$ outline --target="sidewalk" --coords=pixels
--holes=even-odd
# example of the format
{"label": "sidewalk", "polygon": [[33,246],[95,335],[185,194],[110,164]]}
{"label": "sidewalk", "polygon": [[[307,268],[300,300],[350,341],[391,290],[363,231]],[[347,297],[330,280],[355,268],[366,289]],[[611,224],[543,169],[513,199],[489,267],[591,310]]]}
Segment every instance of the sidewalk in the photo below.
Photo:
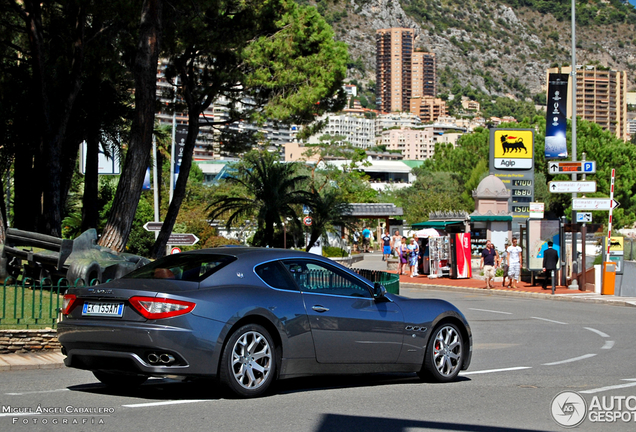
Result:
{"label": "sidewalk", "polygon": [[[481,292],[491,294],[506,295],[575,301],[582,301],[596,303],[602,303],[623,306],[636,306],[636,297],[621,297],[602,295],[591,292],[585,292],[577,290],[571,290],[563,286],[558,286],[555,291],[555,295],[551,295],[551,289],[543,290],[540,284],[533,287],[530,283],[520,282],[517,289],[502,287],[502,282],[493,282],[494,288],[487,290],[485,281],[482,276],[470,279],[430,278],[424,275],[412,278],[405,275],[400,275],[400,285],[406,288],[433,289],[441,289],[468,292]],[[353,267],[365,269],[387,271],[386,262],[382,261],[382,254],[370,253],[364,255],[364,260],[355,263]]]}

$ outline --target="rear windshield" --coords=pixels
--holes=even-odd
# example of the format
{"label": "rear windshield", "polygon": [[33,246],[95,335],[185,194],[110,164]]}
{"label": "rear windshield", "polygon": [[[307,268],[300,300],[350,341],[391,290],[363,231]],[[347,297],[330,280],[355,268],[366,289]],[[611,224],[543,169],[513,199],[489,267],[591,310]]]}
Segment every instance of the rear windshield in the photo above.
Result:
{"label": "rear windshield", "polygon": [[236,260],[236,257],[225,255],[201,254],[176,254],[161,258],[142,267],[124,276],[123,279],[165,279],[200,282],[208,277],[226,265]]}

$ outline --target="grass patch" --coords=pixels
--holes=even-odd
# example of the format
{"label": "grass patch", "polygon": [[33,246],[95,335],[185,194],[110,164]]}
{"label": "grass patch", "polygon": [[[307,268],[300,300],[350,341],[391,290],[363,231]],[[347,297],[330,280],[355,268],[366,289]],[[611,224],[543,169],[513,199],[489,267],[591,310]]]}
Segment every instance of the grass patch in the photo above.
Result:
{"label": "grass patch", "polygon": [[14,329],[37,328],[55,327],[58,314],[58,308],[62,307],[62,294],[57,294],[55,287],[51,293],[51,287],[29,286],[24,286],[17,284],[5,284],[0,286],[0,328],[7,329]]}

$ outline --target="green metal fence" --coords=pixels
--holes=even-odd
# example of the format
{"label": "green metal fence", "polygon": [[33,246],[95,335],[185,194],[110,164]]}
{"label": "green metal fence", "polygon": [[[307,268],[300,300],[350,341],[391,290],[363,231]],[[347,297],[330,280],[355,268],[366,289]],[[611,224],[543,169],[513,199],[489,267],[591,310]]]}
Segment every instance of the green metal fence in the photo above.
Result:
{"label": "green metal fence", "polygon": [[82,279],[78,279],[72,285],[66,278],[59,279],[57,283],[48,278],[38,281],[27,278],[17,280],[8,276],[0,288],[0,297],[2,301],[0,305],[0,328],[9,328],[13,329],[24,328],[43,328],[48,327],[55,328],[57,323],[59,313],[63,303],[63,296],[67,288],[71,286],[81,286],[86,285]]}
{"label": "green metal fence", "polygon": [[389,293],[399,294],[399,275],[382,271],[363,269],[351,269],[354,271],[364,277],[373,282],[378,282],[385,286],[385,287]]}

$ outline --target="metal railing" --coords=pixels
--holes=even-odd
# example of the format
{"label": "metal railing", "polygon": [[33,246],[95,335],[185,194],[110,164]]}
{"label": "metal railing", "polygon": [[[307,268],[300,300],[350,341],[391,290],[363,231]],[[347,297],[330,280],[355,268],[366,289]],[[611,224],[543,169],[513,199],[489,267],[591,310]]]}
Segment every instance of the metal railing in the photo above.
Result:
{"label": "metal railing", "polygon": [[[0,307],[0,328],[10,329],[56,327],[63,302],[63,296],[66,290],[72,286],[77,287],[86,285],[84,279],[78,279],[72,283],[65,278],[61,278],[55,284],[51,279],[46,278],[39,281],[28,278],[18,280],[8,276],[2,284],[0,295],[1,302]],[[95,285],[99,282],[95,279],[88,285]]]}
{"label": "metal railing", "polygon": [[399,275],[382,271],[375,270],[361,269],[351,269],[372,282],[378,282],[382,284],[386,288],[389,293],[399,294]]}

